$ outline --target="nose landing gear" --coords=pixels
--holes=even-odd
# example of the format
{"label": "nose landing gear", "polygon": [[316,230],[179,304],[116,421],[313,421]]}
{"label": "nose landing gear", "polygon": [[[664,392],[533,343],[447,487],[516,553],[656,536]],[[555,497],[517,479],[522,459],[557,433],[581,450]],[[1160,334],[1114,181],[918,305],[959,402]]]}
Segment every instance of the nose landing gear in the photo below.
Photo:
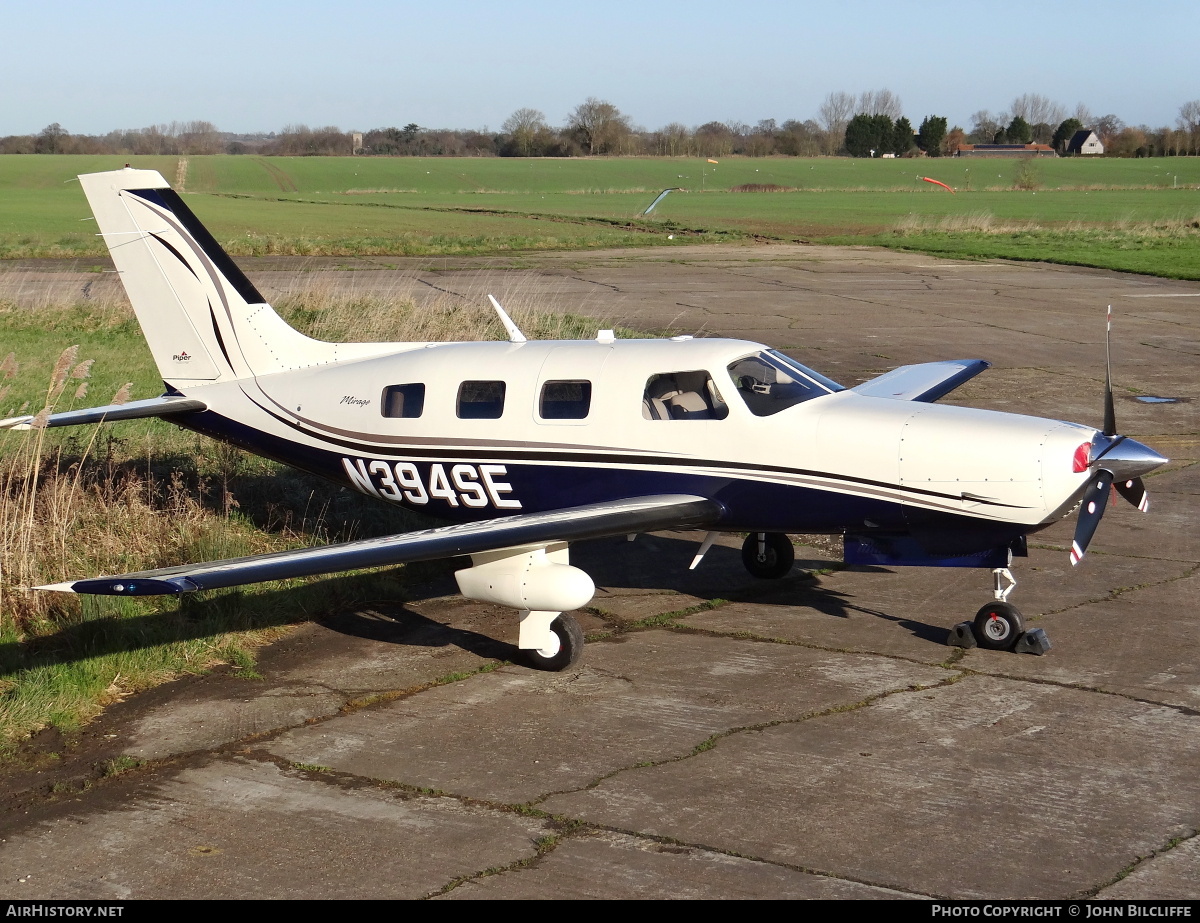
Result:
{"label": "nose landing gear", "polygon": [[947,644],[967,649],[978,646],[990,650],[1010,650],[1018,653],[1045,654],[1052,646],[1043,629],[1039,628],[1025,630],[1023,617],[1018,609],[1006,600],[1018,583],[1007,568],[994,568],[993,573],[995,599],[981,608],[973,621],[962,621],[951,630]]}

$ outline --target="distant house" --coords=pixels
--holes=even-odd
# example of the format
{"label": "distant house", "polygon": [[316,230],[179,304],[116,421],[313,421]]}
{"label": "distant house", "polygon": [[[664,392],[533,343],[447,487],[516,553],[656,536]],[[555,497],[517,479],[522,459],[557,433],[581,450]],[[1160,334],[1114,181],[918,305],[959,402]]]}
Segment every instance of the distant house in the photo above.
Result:
{"label": "distant house", "polygon": [[1043,144],[960,144],[955,151],[954,156],[959,157],[996,157],[1005,158],[1033,156],[1038,157],[1056,157],[1057,154],[1053,147]]}
{"label": "distant house", "polygon": [[1074,133],[1067,146],[1067,155],[1099,155],[1104,153],[1104,146],[1093,130],[1083,129]]}

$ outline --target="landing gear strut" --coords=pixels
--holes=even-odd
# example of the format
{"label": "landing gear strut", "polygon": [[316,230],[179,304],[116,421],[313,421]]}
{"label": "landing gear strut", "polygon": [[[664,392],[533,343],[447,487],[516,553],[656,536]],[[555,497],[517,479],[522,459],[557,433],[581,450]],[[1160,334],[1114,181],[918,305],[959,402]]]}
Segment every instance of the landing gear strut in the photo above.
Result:
{"label": "landing gear strut", "polygon": [[993,572],[994,588],[994,601],[987,604],[979,610],[973,622],[963,622],[956,625],[949,635],[948,644],[968,649],[977,646],[992,650],[1009,650],[1020,653],[1044,654],[1052,647],[1043,629],[1038,628],[1025,631],[1021,612],[1006,600],[1018,583],[1007,568],[995,568]]}
{"label": "landing gear strut", "polygon": [[743,544],[742,551],[742,560],[749,573],[756,577],[766,579],[777,579],[783,577],[791,570],[795,557],[794,547],[786,533],[750,533]]}
{"label": "landing gear strut", "polygon": [[562,612],[550,625],[550,640],[547,647],[539,649],[523,649],[520,653],[526,665],[535,669],[554,672],[564,670],[576,663],[582,654],[585,640],[582,628],[572,616]]}

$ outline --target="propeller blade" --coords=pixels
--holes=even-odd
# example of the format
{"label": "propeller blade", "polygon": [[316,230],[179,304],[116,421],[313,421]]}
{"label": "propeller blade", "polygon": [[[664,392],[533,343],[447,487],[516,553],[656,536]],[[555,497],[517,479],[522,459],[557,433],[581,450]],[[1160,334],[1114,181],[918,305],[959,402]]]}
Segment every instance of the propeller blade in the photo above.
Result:
{"label": "propeller blade", "polygon": [[1138,477],[1115,482],[1115,491],[1126,500],[1140,511],[1144,512],[1148,511],[1148,495],[1142,478]]}
{"label": "propeller blade", "polygon": [[1082,499],[1070,556],[1072,565],[1077,565],[1085,554],[1103,515],[1110,488],[1113,482],[1113,474],[1101,469],[1089,483]]}
{"label": "propeller blade", "polygon": [[1106,374],[1104,408],[1104,435],[1113,436],[1117,435],[1111,378],[1111,334],[1112,314],[1111,305],[1108,306],[1106,333]]}

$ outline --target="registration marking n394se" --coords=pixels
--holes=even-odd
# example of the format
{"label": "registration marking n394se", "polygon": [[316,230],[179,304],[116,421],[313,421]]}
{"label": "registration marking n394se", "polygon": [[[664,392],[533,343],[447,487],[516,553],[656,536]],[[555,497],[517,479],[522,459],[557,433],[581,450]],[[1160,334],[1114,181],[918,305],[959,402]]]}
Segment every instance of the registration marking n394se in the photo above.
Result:
{"label": "registration marking n394se", "polygon": [[352,486],[365,493],[395,502],[406,502],[417,505],[426,505],[432,500],[442,500],[451,507],[521,509],[522,505],[518,499],[508,496],[513,491],[510,483],[496,479],[507,475],[506,466],[495,464],[431,464],[424,478],[415,464],[403,461],[392,463],[381,460],[351,459],[343,457],[342,463]]}

